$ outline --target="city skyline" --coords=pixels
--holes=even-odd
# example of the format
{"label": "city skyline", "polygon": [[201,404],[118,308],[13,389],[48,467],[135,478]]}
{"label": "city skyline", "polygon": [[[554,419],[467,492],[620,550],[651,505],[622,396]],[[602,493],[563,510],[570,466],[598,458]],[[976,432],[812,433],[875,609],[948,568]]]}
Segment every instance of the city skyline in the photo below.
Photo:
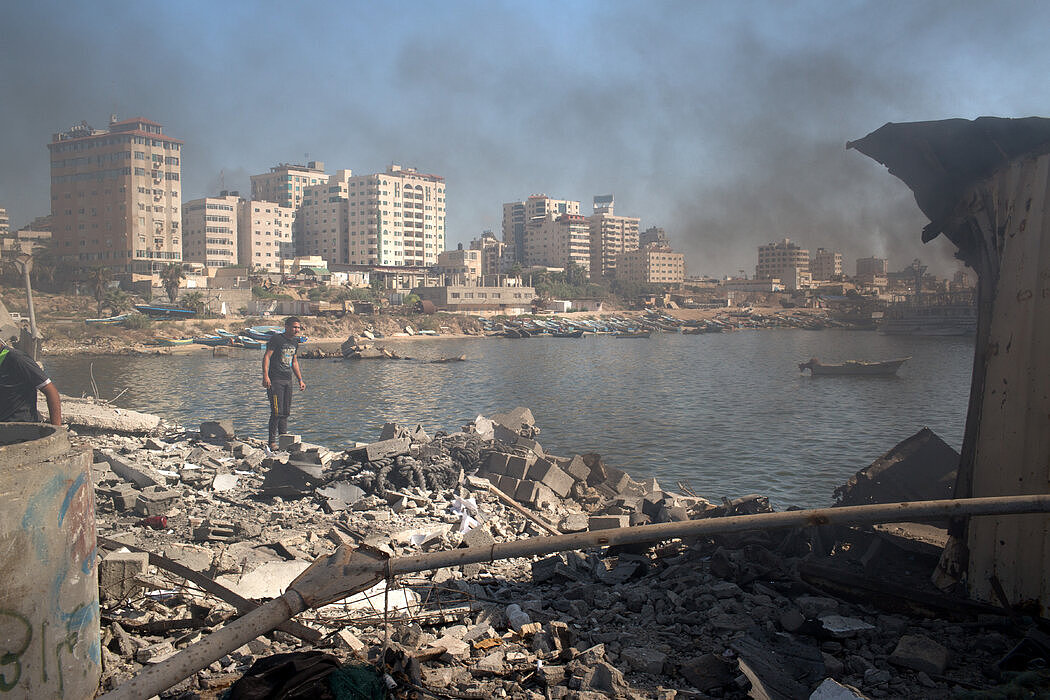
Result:
{"label": "city skyline", "polygon": [[[950,244],[940,239],[923,247],[918,236],[925,221],[908,190],[881,166],[844,146],[889,121],[1038,115],[1041,76],[1022,67],[1041,64],[1048,51],[1039,33],[1050,7],[1017,1],[991,5],[960,3],[805,3],[788,7],[772,2],[625,4],[402,3],[395,10],[377,5],[316,3],[294,8],[268,3],[147,5],[110,1],[107,12],[50,2],[9,7],[9,39],[0,50],[0,65],[8,79],[0,115],[7,137],[0,142],[0,200],[16,228],[50,212],[47,149],[51,135],[83,120],[103,129],[110,114],[157,120],[169,135],[185,142],[182,201],[216,195],[222,189],[251,192],[249,177],[283,162],[325,161],[328,173],[347,167],[357,174],[383,172],[392,162],[443,176],[448,186],[447,249],[499,229],[503,203],[538,193],[587,203],[597,194],[615,194],[618,212],[666,230],[674,248],[686,254],[689,274],[726,275],[753,268],[757,247],[785,238],[843,253],[847,270],[858,257],[883,256],[898,270],[917,256],[943,277],[958,269]],[[975,34],[1011,37],[972,51]]]}

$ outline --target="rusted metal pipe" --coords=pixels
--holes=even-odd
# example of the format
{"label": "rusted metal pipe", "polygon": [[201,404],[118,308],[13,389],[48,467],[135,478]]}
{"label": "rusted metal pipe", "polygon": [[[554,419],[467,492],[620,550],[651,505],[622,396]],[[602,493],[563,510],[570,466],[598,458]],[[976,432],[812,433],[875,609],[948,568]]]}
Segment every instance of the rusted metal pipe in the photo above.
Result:
{"label": "rusted metal pipe", "polygon": [[339,547],[334,554],[317,560],[292,583],[284,595],[265,604],[156,666],[149,668],[98,700],[145,700],[170,687],[256,637],[267,632],[302,611],[321,606],[365,590],[381,580],[397,575],[466,564],[532,556],[599,546],[646,543],[687,536],[699,536],[755,530],[768,530],[827,525],[856,525],[971,516],[1040,513],[1050,512],[1050,494],[911,502],[803,510],[703,519],[526,539],[505,543],[399,557],[388,559],[374,549]]}

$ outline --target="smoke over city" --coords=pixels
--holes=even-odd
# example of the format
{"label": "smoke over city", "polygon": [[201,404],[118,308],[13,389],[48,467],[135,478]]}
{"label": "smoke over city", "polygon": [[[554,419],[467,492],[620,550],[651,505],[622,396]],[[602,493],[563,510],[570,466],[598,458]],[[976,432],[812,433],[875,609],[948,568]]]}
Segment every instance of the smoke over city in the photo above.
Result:
{"label": "smoke over city", "polygon": [[148,117],[183,142],[182,201],[227,190],[251,191],[248,178],[281,162],[324,161],[327,171],[379,172],[394,162],[447,178],[448,248],[500,227],[501,205],[537,193],[580,201],[587,214],[594,194],[615,194],[617,214],[641,217],[641,227],[663,226],[674,248],[685,253],[690,274],[753,274],[757,246],[787,237],[805,247],[842,251],[848,273],[857,257],[882,256],[897,270],[919,257],[941,276],[960,268],[947,241],[919,242],[924,219],[907,188],[875,162],[844,146],[890,121],[1046,114],[1042,72],[1048,50],[1043,35],[1050,6],[1021,2],[965,5],[953,2],[743,3],[356,3],[106,3],[84,6],[51,1],[8,6],[0,68],[5,78],[0,113],[6,137],[0,143],[0,206],[7,206],[13,228],[50,212],[47,142],[82,119],[102,129],[111,115]]}

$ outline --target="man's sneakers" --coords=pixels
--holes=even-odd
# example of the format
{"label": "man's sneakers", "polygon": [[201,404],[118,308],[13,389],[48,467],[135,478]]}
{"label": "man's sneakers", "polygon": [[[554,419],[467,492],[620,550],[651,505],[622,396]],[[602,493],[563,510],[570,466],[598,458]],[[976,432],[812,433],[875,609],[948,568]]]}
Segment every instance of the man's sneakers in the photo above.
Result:
{"label": "man's sneakers", "polygon": [[277,443],[269,443],[265,449],[267,454],[273,454],[277,452],[278,448]]}

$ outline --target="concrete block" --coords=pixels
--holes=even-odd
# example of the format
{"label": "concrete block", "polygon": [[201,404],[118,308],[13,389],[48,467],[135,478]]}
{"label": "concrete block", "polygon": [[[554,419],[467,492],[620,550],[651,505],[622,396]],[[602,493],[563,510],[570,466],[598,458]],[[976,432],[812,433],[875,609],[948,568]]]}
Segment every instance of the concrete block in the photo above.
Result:
{"label": "concrete block", "polygon": [[935,675],[943,675],[949,661],[949,653],[948,649],[936,641],[923,635],[906,635],[901,638],[888,660],[892,664],[902,667]]}
{"label": "concrete block", "polygon": [[128,599],[138,593],[142,588],[136,577],[147,573],[149,558],[148,552],[112,552],[102,559],[98,569],[99,585],[101,598],[105,601],[120,601]]}
{"label": "concrete block", "polygon": [[133,465],[110,449],[103,449],[98,451],[98,455],[108,462],[111,470],[122,478],[132,483],[140,489],[158,485],[162,482],[159,476],[151,474],[149,470]]}
{"label": "concrete block", "polygon": [[627,647],[620,652],[620,659],[635,671],[652,675],[662,675],[667,661],[667,655],[655,649],[644,647]]}
{"label": "concrete block", "polygon": [[526,458],[514,455],[508,455],[505,474],[516,479],[525,479],[529,469],[529,466]]}
{"label": "concrete block", "polygon": [[497,488],[499,488],[499,482],[503,475],[494,473],[490,473],[485,476],[489,483],[490,483]]}
{"label": "concrete block", "polygon": [[625,515],[607,515],[605,516],[591,516],[588,522],[589,530],[594,531],[594,530],[611,529],[625,527],[629,526],[629,516]]}
{"label": "concrete block", "polygon": [[483,524],[479,524],[464,535],[461,546],[467,547],[488,546],[494,544],[495,540],[488,530],[487,526]]}
{"label": "concrete block", "polygon": [[529,503],[536,509],[541,509],[549,505],[557,505],[561,502],[558,497],[551,489],[541,482],[536,482],[537,487],[536,492],[533,498]]}
{"label": "concrete block", "polygon": [[523,447],[530,450],[540,457],[544,457],[544,453],[541,444],[530,438],[519,436],[515,444],[519,447]]}
{"label": "concrete block", "polygon": [[504,475],[507,473],[506,469],[510,455],[498,452],[492,452],[489,456],[486,466],[487,471],[492,474],[497,474]]}
{"label": "concrete block", "polygon": [[166,513],[171,507],[175,500],[181,497],[181,492],[172,490],[167,491],[142,492],[137,495],[135,505],[135,511],[143,516],[162,515]]}
{"label": "concrete block", "polygon": [[518,479],[504,475],[500,475],[497,488],[505,494],[513,498],[515,495],[521,481]]}
{"label": "concrete block", "polygon": [[581,482],[586,482],[590,474],[590,467],[586,465],[583,457],[579,455],[575,455],[565,464],[560,467],[576,481]]}
{"label": "concrete block", "polygon": [[570,513],[563,518],[558,527],[561,532],[568,534],[586,531],[588,528],[588,515],[581,513]]}
{"label": "concrete block", "polygon": [[515,431],[499,423],[494,423],[493,428],[493,438],[497,441],[512,446],[516,444],[519,434]]}
{"label": "concrete block", "polygon": [[301,443],[301,435],[295,434],[282,434],[278,436],[278,449],[285,451],[290,451]]}
{"label": "concrete block", "polygon": [[110,491],[114,507],[119,512],[127,511],[134,508],[140,492],[136,490],[128,488],[118,488]]}
{"label": "concrete block", "polygon": [[200,434],[203,439],[225,440],[229,440],[233,438],[235,434],[232,420],[228,419],[220,419],[222,420],[206,421],[202,422],[200,428]]}
{"label": "concrete block", "polygon": [[403,455],[409,452],[411,445],[411,440],[408,436],[371,443],[363,447],[352,449],[348,453],[351,458],[358,461],[374,461],[388,457]]}
{"label": "concrete block", "polygon": [[573,478],[562,470],[552,462],[545,459],[539,459],[529,469],[527,478],[542,482],[561,498],[566,498],[574,482]]}
{"label": "concrete block", "polygon": [[524,503],[532,504],[539,495],[538,482],[527,480],[518,481],[518,487],[513,495],[516,501]]}

